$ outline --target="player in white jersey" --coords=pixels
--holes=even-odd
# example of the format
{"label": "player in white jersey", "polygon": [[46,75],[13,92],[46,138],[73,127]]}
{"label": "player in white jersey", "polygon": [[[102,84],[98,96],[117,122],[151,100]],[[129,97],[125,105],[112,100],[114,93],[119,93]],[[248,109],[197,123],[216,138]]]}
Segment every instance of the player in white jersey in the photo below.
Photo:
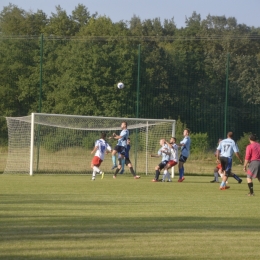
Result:
{"label": "player in white jersey", "polygon": [[170,173],[168,171],[169,169],[178,164],[178,147],[176,143],[176,139],[175,137],[171,137],[169,144],[166,140],[166,143],[170,149],[170,152],[169,157],[170,155],[169,161],[165,167],[164,168],[164,173],[162,181],[164,182],[166,178],[168,178],[168,182],[170,182],[172,181],[170,175]]}
{"label": "player in white jersey", "polygon": [[155,176],[153,180],[151,181],[156,182],[160,181],[159,180],[160,171],[166,166],[169,161],[169,159],[170,149],[166,143],[165,139],[161,139],[160,142],[161,147],[158,151],[157,155],[152,154],[151,157],[158,157],[162,156],[162,160],[161,161],[155,168]]}
{"label": "player in white jersey", "polygon": [[103,179],[104,175],[104,171],[103,173],[99,168],[99,167],[104,159],[105,155],[105,154],[108,150],[110,153],[112,149],[111,148],[109,144],[105,141],[106,137],[106,135],[107,134],[103,133],[101,134],[101,138],[95,142],[95,146],[93,150],[92,149],[91,154],[95,153],[95,155],[92,160],[91,165],[92,170],[93,168],[92,180],[95,180],[96,173],[100,174],[102,175],[101,179]]}
{"label": "player in white jersey", "polygon": [[225,190],[231,187],[227,186],[226,187],[226,182],[231,173],[232,163],[232,159],[234,152],[237,157],[242,164],[242,160],[240,157],[239,151],[237,146],[233,139],[233,132],[228,132],[227,137],[226,139],[222,140],[219,144],[217,148],[216,155],[218,164],[220,161],[221,165],[222,171],[224,175],[219,189],[221,190]]}

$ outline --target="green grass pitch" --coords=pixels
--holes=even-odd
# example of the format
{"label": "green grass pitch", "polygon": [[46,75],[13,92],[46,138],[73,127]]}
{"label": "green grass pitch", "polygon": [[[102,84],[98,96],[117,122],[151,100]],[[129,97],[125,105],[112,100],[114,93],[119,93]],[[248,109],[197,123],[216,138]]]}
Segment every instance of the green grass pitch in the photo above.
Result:
{"label": "green grass pitch", "polygon": [[260,255],[259,239],[260,229],[260,185],[254,180],[255,197],[247,197],[248,189],[245,177],[242,184],[238,184],[234,179],[229,179],[230,189],[223,191],[218,190],[219,184],[209,183],[212,177],[187,176],[183,183],[178,183],[176,178],[170,183],[151,183],[153,176],[144,176],[139,180],[135,180],[129,175],[119,175],[115,181],[111,175],[106,175],[102,181],[99,175],[94,182],[89,175],[36,175],[32,177],[25,175],[5,175],[1,174],[0,182],[0,259],[117,259],[143,259],[147,260],[170,259],[259,259]]}

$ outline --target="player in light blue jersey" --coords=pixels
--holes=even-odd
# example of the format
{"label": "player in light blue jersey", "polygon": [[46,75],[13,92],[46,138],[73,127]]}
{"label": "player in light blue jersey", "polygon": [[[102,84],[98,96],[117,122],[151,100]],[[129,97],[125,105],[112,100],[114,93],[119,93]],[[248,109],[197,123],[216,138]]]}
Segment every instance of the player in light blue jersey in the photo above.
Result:
{"label": "player in light blue jersey", "polygon": [[232,161],[233,154],[235,153],[235,154],[242,164],[242,160],[240,156],[238,148],[235,142],[232,138],[233,138],[233,132],[229,132],[228,131],[227,138],[221,141],[218,146],[217,149],[216,153],[217,161],[221,163],[221,166],[223,174],[223,178],[220,186],[220,190],[224,190],[230,188],[229,186],[226,186],[226,182],[229,176],[231,175]]}
{"label": "player in light blue jersey", "polygon": [[170,149],[166,143],[165,139],[161,139],[160,142],[161,147],[158,151],[157,155],[152,154],[151,157],[158,157],[162,156],[162,160],[161,161],[155,168],[155,176],[153,180],[151,181],[156,182],[160,181],[159,180],[160,171],[165,168],[165,167],[169,161],[170,155]]}
{"label": "player in light blue jersey", "polygon": [[184,136],[183,140],[177,145],[181,147],[181,154],[179,160],[179,165],[178,163],[179,169],[179,177],[178,182],[181,182],[185,180],[184,175],[184,164],[189,156],[190,155],[190,151],[191,141],[189,134],[190,134],[190,131],[187,127],[185,130],[184,128],[183,135]]}
{"label": "player in light blue jersey", "polygon": [[[127,121],[126,123],[125,121],[121,123],[121,127],[122,131],[121,131],[120,135],[115,135],[117,134],[113,133],[113,136],[108,139],[113,138],[117,140],[118,140],[117,144],[112,152],[112,159],[113,165],[112,169],[117,168],[121,169],[121,164],[124,164],[125,162],[125,150],[127,146],[127,140],[129,136],[129,132],[127,128]],[[117,167],[116,162],[116,153],[119,153],[121,156],[120,164]],[[112,177],[116,178],[116,174]]]}
{"label": "player in light blue jersey", "polygon": [[[140,176],[136,175],[129,157],[130,157],[130,156],[129,152],[131,147],[130,144],[130,138],[128,138],[127,141],[127,148],[125,150],[125,165],[127,165],[129,167],[130,171],[132,174],[135,180],[136,179],[140,179]],[[119,166],[121,166],[122,167],[121,169],[121,173],[120,171],[121,175],[124,171],[124,164],[123,164],[119,161],[123,160],[121,158],[121,154],[119,154],[120,157],[118,158],[119,162]],[[114,175],[114,176],[118,176],[117,175],[120,170],[120,168],[118,167],[115,172]]]}

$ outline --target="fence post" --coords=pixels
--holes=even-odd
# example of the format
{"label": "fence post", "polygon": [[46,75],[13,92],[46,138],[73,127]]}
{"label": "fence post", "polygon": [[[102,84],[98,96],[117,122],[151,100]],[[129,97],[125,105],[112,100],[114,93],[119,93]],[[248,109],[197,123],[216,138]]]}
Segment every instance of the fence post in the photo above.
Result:
{"label": "fence post", "polygon": [[[137,84],[137,98],[136,103],[137,101],[136,108],[136,118],[139,118],[139,100],[140,84],[140,64],[141,48],[141,44],[139,44],[138,47],[138,67]],[[137,165],[137,158],[138,142],[138,132],[136,128],[135,148],[135,171],[136,173]]]}
{"label": "fence post", "polygon": [[225,112],[224,117],[224,133],[223,137],[224,139],[227,133],[227,121],[228,105],[228,93],[229,77],[229,65],[230,55],[228,52],[227,56],[226,67],[226,83],[225,100],[225,109],[224,114]]}
{"label": "fence post", "polygon": [[[38,113],[41,113],[42,101],[42,79],[43,61],[43,34],[41,34],[40,47],[40,76],[39,93],[39,102]],[[40,133],[40,125],[38,125],[37,128],[37,164],[36,169],[38,172],[39,165],[40,141],[40,137],[39,139]]]}

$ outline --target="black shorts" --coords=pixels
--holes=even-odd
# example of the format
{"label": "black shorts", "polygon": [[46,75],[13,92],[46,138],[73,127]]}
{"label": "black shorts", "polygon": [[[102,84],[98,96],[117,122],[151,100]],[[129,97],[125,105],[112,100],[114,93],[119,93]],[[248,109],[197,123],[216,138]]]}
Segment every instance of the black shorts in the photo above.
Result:
{"label": "black shorts", "polygon": [[232,165],[232,158],[222,157],[220,157],[220,159],[222,170],[224,170],[226,172],[226,176],[230,176]]}
{"label": "black shorts", "polygon": [[[127,165],[131,163],[130,159],[129,158],[125,158],[125,165]],[[121,160],[123,159],[119,158],[118,161],[119,161],[119,165],[122,165],[122,161]]]}
{"label": "black shorts", "polygon": [[125,154],[125,147],[124,146],[120,146],[116,145],[114,149],[116,151],[124,156]]}
{"label": "black shorts", "polygon": [[167,165],[168,161],[166,160],[163,161],[158,165],[160,170],[161,170]]}
{"label": "black shorts", "polygon": [[180,155],[179,161],[185,163],[187,159],[188,158],[182,155]]}

